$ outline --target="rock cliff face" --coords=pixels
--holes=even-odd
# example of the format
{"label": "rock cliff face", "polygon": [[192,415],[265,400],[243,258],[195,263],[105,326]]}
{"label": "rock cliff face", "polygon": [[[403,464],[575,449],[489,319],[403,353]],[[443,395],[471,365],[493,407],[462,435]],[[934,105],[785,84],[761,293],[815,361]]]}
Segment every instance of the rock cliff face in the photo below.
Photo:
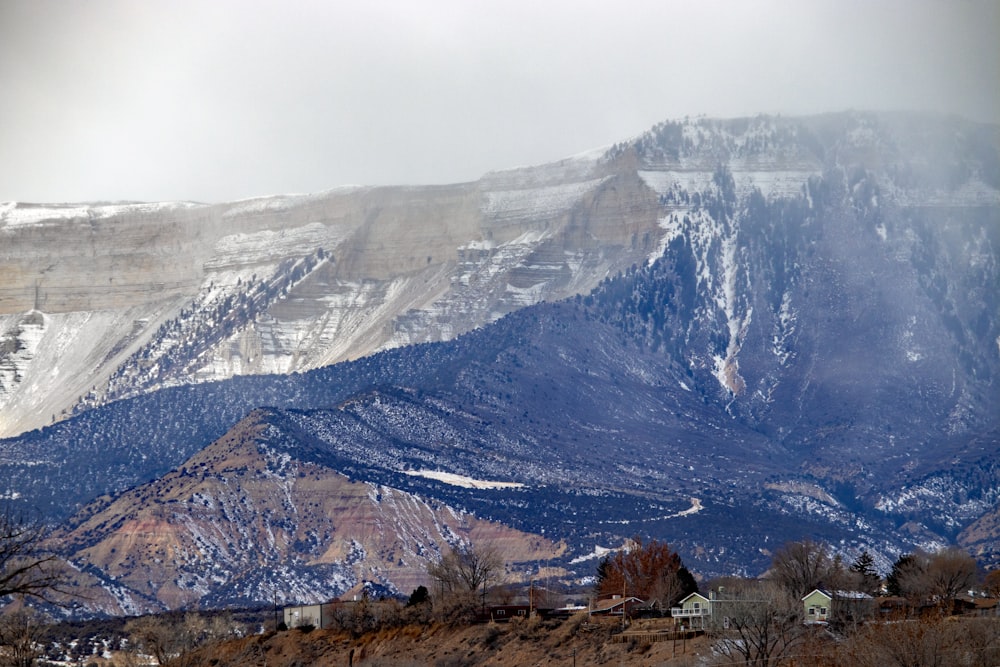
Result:
{"label": "rock cliff face", "polygon": [[301,371],[409,343],[449,339],[526,305],[588,291],[602,278],[648,258],[657,247],[657,196],[633,170],[623,170],[594,154],[539,168],[489,174],[479,182],[445,187],[405,188],[348,188],[315,195],[270,197],[222,205],[184,203],[55,205],[7,204],[0,206],[0,436],[17,434],[89,407],[166,386],[221,379],[236,375]]}

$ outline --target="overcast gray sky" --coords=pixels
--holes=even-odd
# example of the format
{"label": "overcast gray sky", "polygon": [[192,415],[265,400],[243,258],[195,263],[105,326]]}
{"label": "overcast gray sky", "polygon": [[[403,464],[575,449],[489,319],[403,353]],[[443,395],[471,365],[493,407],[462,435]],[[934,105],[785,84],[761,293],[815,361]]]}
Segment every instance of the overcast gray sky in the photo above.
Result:
{"label": "overcast gray sky", "polygon": [[773,0],[756,2],[445,0],[408,1],[102,0],[0,0],[0,201],[191,200],[213,202],[277,193],[314,192],[345,184],[429,184],[474,180],[489,170],[549,161],[633,137],[661,120],[703,114],[729,117],[771,112],[793,115],[847,109],[911,109],[958,113],[977,120],[1000,122],[1000,3],[995,0]]}

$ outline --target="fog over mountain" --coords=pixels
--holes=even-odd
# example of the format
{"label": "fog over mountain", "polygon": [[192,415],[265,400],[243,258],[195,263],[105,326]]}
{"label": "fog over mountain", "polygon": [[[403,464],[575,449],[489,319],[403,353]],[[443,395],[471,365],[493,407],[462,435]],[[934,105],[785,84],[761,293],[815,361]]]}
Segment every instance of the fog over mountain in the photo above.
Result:
{"label": "fog over mountain", "polygon": [[6,0],[0,7],[0,83],[6,94],[0,113],[0,201],[54,202],[190,200],[217,203],[268,194],[320,191],[337,184],[438,184],[473,181],[489,170],[544,163],[635,136],[662,119],[689,116],[736,117],[765,113],[802,115],[842,109],[881,111],[908,109],[961,116],[980,122],[999,122],[1000,63],[996,57],[996,26],[1000,24],[1000,5],[991,0],[810,0],[760,0],[720,5],[679,0],[620,0],[613,6],[594,1],[465,0],[285,3],[274,0],[255,0],[251,8],[239,0],[172,0],[168,2]]}
{"label": "fog over mountain", "polygon": [[[660,123],[638,138],[557,163],[488,174],[476,182],[451,186],[341,189],[310,196],[271,197],[230,204],[6,205],[1,215],[0,406],[5,495],[61,524],[58,543],[87,586],[104,591],[90,612],[167,608],[187,604],[268,601],[276,591],[317,598],[345,591],[368,573],[403,592],[443,544],[488,533],[508,544],[511,563],[541,559],[567,581],[593,573],[593,555],[637,533],[666,539],[699,574],[760,573],[785,539],[821,538],[849,556],[868,548],[884,569],[899,552],[958,542],[985,563],[995,563],[1000,439],[1000,127],[950,117],[852,112],[797,118],[692,119]],[[245,544],[266,544],[257,564],[245,561]]]}

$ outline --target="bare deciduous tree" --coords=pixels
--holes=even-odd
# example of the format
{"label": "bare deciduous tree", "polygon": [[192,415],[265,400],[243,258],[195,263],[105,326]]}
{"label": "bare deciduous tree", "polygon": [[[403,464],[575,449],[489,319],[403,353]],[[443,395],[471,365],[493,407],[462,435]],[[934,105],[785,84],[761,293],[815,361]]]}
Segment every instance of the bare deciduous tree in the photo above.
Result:
{"label": "bare deciduous tree", "polygon": [[[904,622],[866,624],[859,631],[848,636],[838,648],[834,663],[862,667],[955,667],[961,665],[989,665],[995,662],[978,662],[975,655],[977,647],[970,642],[973,637],[966,635],[972,626],[965,623],[951,623],[939,616],[931,616]],[[987,649],[979,655],[990,656]]]}
{"label": "bare deciduous tree", "polygon": [[52,594],[58,592],[64,574],[58,557],[45,549],[43,544],[49,530],[42,522],[29,520],[23,515],[15,514],[8,508],[0,512],[0,597],[16,595],[33,597],[52,602]]}
{"label": "bare deciduous tree", "polygon": [[428,564],[428,573],[435,582],[432,586],[433,613],[438,619],[450,622],[470,620],[477,610],[486,605],[487,585],[496,585],[500,583],[504,564],[499,552],[493,544],[461,544],[452,548],[442,556],[441,560]]}
{"label": "bare deciduous tree", "polygon": [[887,581],[890,592],[916,599],[922,598],[943,601],[955,599],[975,584],[977,573],[977,566],[973,556],[956,547],[950,547],[931,554],[919,552],[902,556],[895,563]]}
{"label": "bare deciduous tree", "polygon": [[928,591],[932,597],[941,600],[953,600],[969,590],[975,584],[977,573],[977,567],[974,557],[956,546],[939,551],[928,558],[925,574]]}
{"label": "bare deciduous tree", "polygon": [[217,616],[209,620],[193,611],[182,615],[175,613],[139,617],[126,622],[125,629],[129,636],[131,649],[154,657],[161,665],[170,660],[183,667],[189,655],[196,649],[207,644],[229,638],[241,634],[229,615]]}
{"label": "bare deciduous tree", "polygon": [[163,664],[177,651],[177,641],[175,629],[163,617],[149,616],[145,616],[129,620],[125,626],[125,631],[128,635],[130,640],[129,645],[133,652],[138,651],[154,657],[159,664]]}
{"label": "bare deciduous tree", "polygon": [[726,664],[743,664],[755,667],[771,667],[781,664],[803,641],[804,631],[799,600],[790,595],[785,588],[772,581],[747,582],[738,588],[728,589],[713,601],[713,612],[710,624],[710,631],[715,641],[714,648]]}
{"label": "bare deciduous tree", "polygon": [[787,543],[773,554],[770,578],[788,592],[791,597],[798,600],[823,583],[831,575],[832,563],[825,545],[809,540]]}
{"label": "bare deciduous tree", "polygon": [[1000,567],[987,573],[984,578],[984,589],[987,595],[994,598],[1000,597]]}
{"label": "bare deciduous tree", "polygon": [[43,618],[35,611],[26,608],[4,614],[0,619],[0,666],[7,667],[31,667],[42,654],[42,637],[46,625]]}
{"label": "bare deciduous tree", "polygon": [[439,585],[446,592],[476,592],[489,582],[499,583],[500,575],[503,569],[503,561],[497,549],[492,544],[481,544],[477,545],[462,545],[454,547],[441,557],[440,561],[429,564],[428,573]]}

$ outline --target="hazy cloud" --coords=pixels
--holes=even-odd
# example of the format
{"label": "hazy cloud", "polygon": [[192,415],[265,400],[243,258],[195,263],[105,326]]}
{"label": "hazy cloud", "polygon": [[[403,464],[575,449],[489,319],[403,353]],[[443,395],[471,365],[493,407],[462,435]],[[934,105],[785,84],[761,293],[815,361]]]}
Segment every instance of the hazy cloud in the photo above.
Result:
{"label": "hazy cloud", "polygon": [[776,111],[787,115],[839,110],[905,108],[954,113],[998,123],[1000,5],[990,0],[695,2],[567,2],[525,1],[329,2],[4,0],[0,14],[0,200],[65,201],[115,199],[220,201],[280,192],[318,191],[342,184],[439,183],[472,180],[489,170],[553,160],[634,136],[660,120],[700,114],[734,116]]}

